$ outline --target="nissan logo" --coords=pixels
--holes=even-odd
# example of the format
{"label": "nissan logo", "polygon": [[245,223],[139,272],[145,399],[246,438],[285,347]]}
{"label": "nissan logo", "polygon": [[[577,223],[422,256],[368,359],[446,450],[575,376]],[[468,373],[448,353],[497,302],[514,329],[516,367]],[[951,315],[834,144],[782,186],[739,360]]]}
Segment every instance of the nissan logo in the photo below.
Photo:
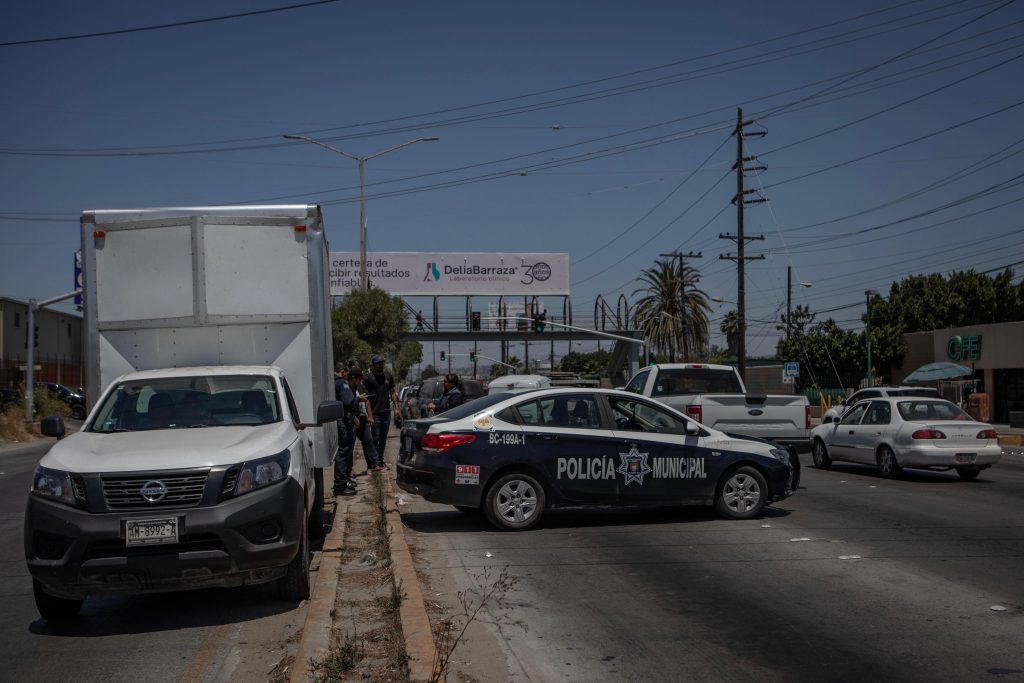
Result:
{"label": "nissan logo", "polygon": [[145,483],[140,490],[140,495],[146,500],[152,503],[158,502],[164,498],[168,492],[168,488],[163,482],[154,480]]}

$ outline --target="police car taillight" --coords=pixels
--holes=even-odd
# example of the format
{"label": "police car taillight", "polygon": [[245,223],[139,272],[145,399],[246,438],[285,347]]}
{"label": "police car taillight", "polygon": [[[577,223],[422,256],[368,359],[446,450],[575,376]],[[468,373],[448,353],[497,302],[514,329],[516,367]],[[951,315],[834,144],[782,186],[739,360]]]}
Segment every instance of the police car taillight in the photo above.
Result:
{"label": "police car taillight", "polygon": [[688,405],[685,409],[686,415],[692,419],[698,422],[702,422],[702,407],[699,405]]}
{"label": "police car taillight", "polygon": [[446,452],[454,446],[471,443],[476,440],[476,436],[472,434],[466,434],[446,433],[436,434],[428,433],[422,437],[420,445],[422,451],[431,454],[438,454]]}

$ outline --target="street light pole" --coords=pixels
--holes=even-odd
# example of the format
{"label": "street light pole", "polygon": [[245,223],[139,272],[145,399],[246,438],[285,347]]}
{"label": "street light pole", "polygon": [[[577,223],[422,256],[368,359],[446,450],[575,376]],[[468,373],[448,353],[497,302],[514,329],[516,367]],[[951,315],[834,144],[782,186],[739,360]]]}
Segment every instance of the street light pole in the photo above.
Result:
{"label": "street light pole", "polygon": [[866,332],[867,342],[867,377],[868,387],[873,386],[872,374],[871,343],[871,300],[873,296],[877,296],[878,292],[874,290],[865,290],[867,313]]}
{"label": "street light pole", "polygon": [[350,159],[357,161],[359,174],[360,202],[360,220],[359,227],[360,249],[360,289],[367,290],[366,263],[366,250],[367,246],[365,212],[365,174],[364,169],[366,161],[389,153],[416,143],[438,141],[440,137],[420,137],[370,155],[362,157],[354,155],[303,135],[285,134],[284,139],[304,141],[321,147]]}
{"label": "street light pole", "polygon": [[[789,339],[791,332],[791,309],[792,289],[791,266],[787,266],[787,303],[786,326],[786,339]],[[799,285],[808,288],[812,286],[812,283],[808,282],[800,282]]]}

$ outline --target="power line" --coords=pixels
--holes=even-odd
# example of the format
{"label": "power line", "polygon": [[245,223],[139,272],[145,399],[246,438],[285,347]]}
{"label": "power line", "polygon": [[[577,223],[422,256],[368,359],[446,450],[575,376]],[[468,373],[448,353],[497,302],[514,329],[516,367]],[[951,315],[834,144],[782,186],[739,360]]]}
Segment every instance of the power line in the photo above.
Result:
{"label": "power line", "polygon": [[317,0],[300,4],[213,17],[162,24],[98,32],[4,42],[0,42],[0,47],[6,47],[76,40],[166,29],[221,21],[239,18],[276,13],[314,6],[337,3],[341,0]]}

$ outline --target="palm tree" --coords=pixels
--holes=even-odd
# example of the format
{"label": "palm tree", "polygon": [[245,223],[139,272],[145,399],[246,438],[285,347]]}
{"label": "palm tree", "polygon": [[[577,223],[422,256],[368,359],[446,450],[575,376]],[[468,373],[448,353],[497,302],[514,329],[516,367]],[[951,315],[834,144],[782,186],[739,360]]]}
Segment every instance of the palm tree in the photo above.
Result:
{"label": "palm tree", "polygon": [[710,309],[706,294],[697,287],[700,280],[700,273],[694,268],[682,265],[673,259],[657,261],[655,267],[643,270],[638,280],[645,285],[635,291],[633,295],[644,294],[637,304],[635,318],[644,335],[656,349],[668,353],[670,363],[674,362],[678,351],[684,363],[699,356],[701,349],[705,348],[709,334],[708,314]]}
{"label": "palm tree", "polygon": [[726,338],[727,347],[729,355],[734,355],[738,354],[739,338],[740,330],[738,313],[734,310],[730,310],[726,314],[720,324],[720,330]]}

